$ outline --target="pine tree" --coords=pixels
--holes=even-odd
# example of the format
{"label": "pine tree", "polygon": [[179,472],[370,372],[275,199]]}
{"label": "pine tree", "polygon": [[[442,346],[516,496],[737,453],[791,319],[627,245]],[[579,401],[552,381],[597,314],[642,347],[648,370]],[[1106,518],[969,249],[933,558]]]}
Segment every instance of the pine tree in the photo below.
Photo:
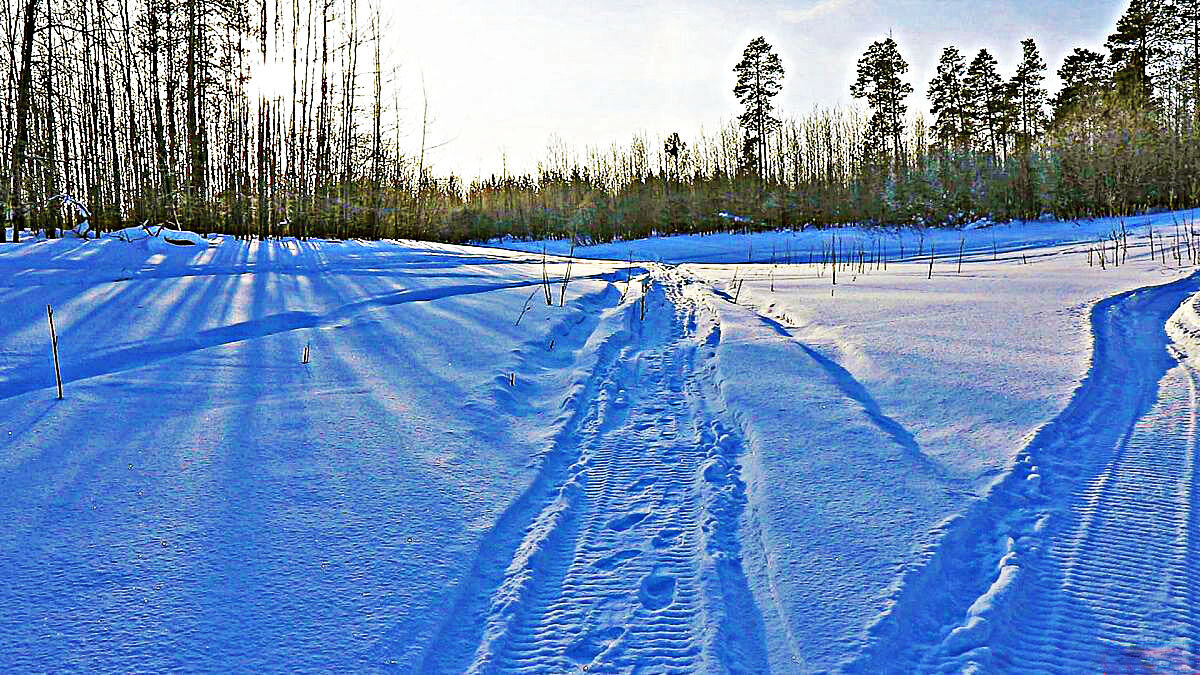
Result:
{"label": "pine tree", "polygon": [[781,121],[772,115],[774,110],[771,99],[781,91],[784,70],[780,60],[763,36],[752,39],[744,51],[742,60],[733,68],[738,77],[733,92],[746,111],[739,118],[739,122],[745,133],[745,143],[750,147],[747,156],[753,157],[755,170],[759,176],[765,176],[766,170],[767,144],[768,135],[779,127]]}
{"label": "pine tree", "polygon": [[1106,47],[1110,52],[1110,60],[1114,70],[1113,76],[1118,94],[1136,109],[1150,104],[1154,94],[1153,70],[1165,55],[1163,42],[1167,18],[1162,0],[1130,0],[1129,6],[1118,21],[1115,32],[1107,38]]}
{"label": "pine tree", "polygon": [[970,132],[978,143],[977,148],[989,150],[994,159],[1000,157],[1002,150],[1001,119],[1006,105],[1004,84],[997,70],[997,60],[985,49],[981,49],[971,63],[967,71],[964,83],[965,96]]}
{"label": "pine tree", "polygon": [[1040,55],[1034,40],[1030,38],[1022,41],[1023,57],[1011,82],[1012,106],[1015,112],[1018,143],[1027,148],[1041,132],[1046,123],[1045,107],[1048,95],[1043,85],[1046,66]]}
{"label": "pine tree", "polygon": [[954,46],[949,46],[944,49],[940,58],[934,79],[930,82],[927,94],[931,107],[931,111],[936,117],[933,127],[933,134],[943,152],[963,148],[967,143],[969,135],[966,95],[964,84],[966,69],[965,60]]}
{"label": "pine tree", "polygon": [[903,157],[901,139],[907,107],[903,101],[913,90],[912,86],[900,79],[908,69],[908,65],[902,57],[893,38],[889,37],[885,40],[873,42],[858,62],[856,82],[850,87],[853,98],[865,98],[873,111],[869,124],[868,136],[885,158],[890,155],[897,166]]}
{"label": "pine tree", "polygon": [[682,181],[681,164],[687,156],[687,145],[681,138],[677,132],[672,132],[664,142],[664,154],[670,158],[671,165],[669,177],[676,181]]}
{"label": "pine tree", "polygon": [[1174,20],[1170,32],[1177,56],[1178,69],[1178,84],[1182,94],[1180,107],[1184,112],[1190,105],[1191,115],[1191,127],[1194,132],[1200,132],[1200,3],[1195,0],[1176,0],[1172,6],[1171,14]]}
{"label": "pine tree", "polygon": [[1066,57],[1058,72],[1062,87],[1057,95],[1050,101],[1053,111],[1053,120],[1056,125],[1075,107],[1096,97],[1110,85],[1112,76],[1104,55],[1084,48],[1075,48],[1071,54]]}

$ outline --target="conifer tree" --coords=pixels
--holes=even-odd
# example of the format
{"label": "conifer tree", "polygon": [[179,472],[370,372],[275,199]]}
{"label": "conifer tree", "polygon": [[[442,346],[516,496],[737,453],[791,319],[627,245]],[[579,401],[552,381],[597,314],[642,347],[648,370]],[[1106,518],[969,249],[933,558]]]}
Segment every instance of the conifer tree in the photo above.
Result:
{"label": "conifer tree", "polygon": [[1051,101],[1053,112],[1053,120],[1056,125],[1075,107],[1094,98],[1106,89],[1111,82],[1111,73],[1105,58],[1102,54],[1083,48],[1076,48],[1065,59],[1057,74],[1062,82],[1062,87],[1059,92]]}
{"label": "conifer tree", "polygon": [[890,156],[898,167],[903,156],[901,139],[907,107],[903,101],[913,91],[913,87],[901,79],[908,69],[908,65],[901,55],[893,38],[889,37],[885,40],[873,42],[858,62],[856,82],[850,87],[853,98],[865,98],[873,112],[869,124],[868,136],[883,156]]}
{"label": "conifer tree", "polygon": [[668,157],[671,164],[671,172],[670,176],[674,181],[682,181],[681,165],[687,154],[687,145],[681,138],[677,132],[672,132],[664,142],[664,154]]}
{"label": "conifer tree", "polygon": [[1191,110],[1190,125],[1193,132],[1200,132],[1200,3],[1195,0],[1176,0],[1172,7],[1173,25],[1171,29],[1171,37],[1176,50],[1179,69],[1178,84],[1182,94],[1181,98],[1187,101],[1179,107],[1186,110],[1189,105]]}
{"label": "conifer tree", "polygon": [[774,110],[771,99],[781,91],[784,70],[778,56],[763,36],[752,39],[744,51],[742,60],[733,68],[737,78],[733,93],[746,110],[739,117],[739,122],[745,133],[745,156],[752,157],[757,175],[764,176],[766,172],[767,136],[779,127],[781,121],[773,115]]}
{"label": "conifer tree", "polygon": [[935,77],[930,82],[927,94],[932,114],[936,117],[933,127],[933,132],[939,147],[944,152],[965,147],[969,136],[969,129],[964,82],[966,71],[965,60],[955,47],[949,46],[944,49],[940,58]]}
{"label": "conifer tree", "polygon": [[1012,107],[1015,113],[1017,135],[1020,144],[1027,147],[1045,126],[1046,120],[1045,107],[1048,94],[1043,86],[1045,66],[1033,38],[1022,40],[1023,57],[1011,82]]}
{"label": "conifer tree", "polygon": [[1163,41],[1167,18],[1162,0],[1130,0],[1129,6],[1117,22],[1116,29],[1106,42],[1114,72],[1113,78],[1119,96],[1136,109],[1150,104],[1154,94],[1153,69],[1165,55]]}
{"label": "conifer tree", "polygon": [[998,72],[996,59],[985,49],[981,49],[968,67],[964,84],[965,97],[970,129],[977,143],[976,148],[988,150],[994,159],[999,157],[1002,151],[1001,118],[1006,104],[1004,84]]}

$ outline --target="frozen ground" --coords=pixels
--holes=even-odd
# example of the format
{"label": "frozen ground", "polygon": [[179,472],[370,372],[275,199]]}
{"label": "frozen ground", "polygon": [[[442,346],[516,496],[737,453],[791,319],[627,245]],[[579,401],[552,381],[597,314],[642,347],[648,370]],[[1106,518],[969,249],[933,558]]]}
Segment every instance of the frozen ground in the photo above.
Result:
{"label": "frozen ground", "polygon": [[[819,261],[834,232],[656,239],[576,251],[634,262],[575,261],[565,294],[556,281],[544,301],[541,244],[522,244],[527,252],[402,242],[240,242],[224,237],[179,247],[157,240],[28,242],[0,248],[0,492],[0,548],[1,664],[8,670],[382,670],[443,672],[1008,671],[1197,666],[1194,482],[1194,360],[1200,357],[1200,322],[1187,246],[1170,238],[1195,212],[1125,220],[1130,246],[1122,266],[1088,252],[1118,221],[1020,224],[956,232],[838,230],[839,250],[855,259],[833,278]],[[55,401],[45,305],[54,306],[67,397]],[[567,264],[551,257],[545,271],[555,281]]]}

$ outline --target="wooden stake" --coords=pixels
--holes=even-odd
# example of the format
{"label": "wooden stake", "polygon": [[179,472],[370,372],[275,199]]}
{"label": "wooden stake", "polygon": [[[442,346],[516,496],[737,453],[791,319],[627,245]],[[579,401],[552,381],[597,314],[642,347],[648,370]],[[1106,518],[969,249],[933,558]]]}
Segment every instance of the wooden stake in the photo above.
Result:
{"label": "wooden stake", "polygon": [[53,317],[52,307],[48,303],[47,308],[48,318],[51,336],[52,348],[58,397],[59,401],[63,399],[63,392],[58,353],[56,332]]}

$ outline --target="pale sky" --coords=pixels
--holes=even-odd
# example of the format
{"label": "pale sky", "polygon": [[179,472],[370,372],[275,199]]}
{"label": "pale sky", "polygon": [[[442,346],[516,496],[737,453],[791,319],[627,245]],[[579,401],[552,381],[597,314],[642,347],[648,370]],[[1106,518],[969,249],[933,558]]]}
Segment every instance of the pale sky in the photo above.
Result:
{"label": "pale sky", "polygon": [[1058,85],[1053,73],[1075,45],[1101,49],[1126,1],[1020,0],[798,0],[759,2],[669,0],[586,2],[536,0],[401,0],[387,5],[391,26],[386,44],[401,68],[401,99],[407,103],[407,140],[419,146],[420,79],[423,74],[434,120],[430,140],[444,145],[429,154],[436,172],[470,177],[500,171],[502,153],[507,153],[510,172],[533,170],[553,134],[578,151],[589,145],[626,144],[637,131],[655,138],[676,130],[686,139],[740,113],[733,95],[733,69],[748,41],[761,34],[776,48],[786,70],[783,91],[775,100],[783,116],[803,114],[815,106],[847,105],[857,59],[871,42],[892,32],[910,66],[910,111],[926,110],[924,95],[942,47],[954,43],[969,61],[984,46],[999,60],[1002,73],[1010,76],[1020,55],[1019,40],[1034,37],[1047,63],[1051,90]]}

